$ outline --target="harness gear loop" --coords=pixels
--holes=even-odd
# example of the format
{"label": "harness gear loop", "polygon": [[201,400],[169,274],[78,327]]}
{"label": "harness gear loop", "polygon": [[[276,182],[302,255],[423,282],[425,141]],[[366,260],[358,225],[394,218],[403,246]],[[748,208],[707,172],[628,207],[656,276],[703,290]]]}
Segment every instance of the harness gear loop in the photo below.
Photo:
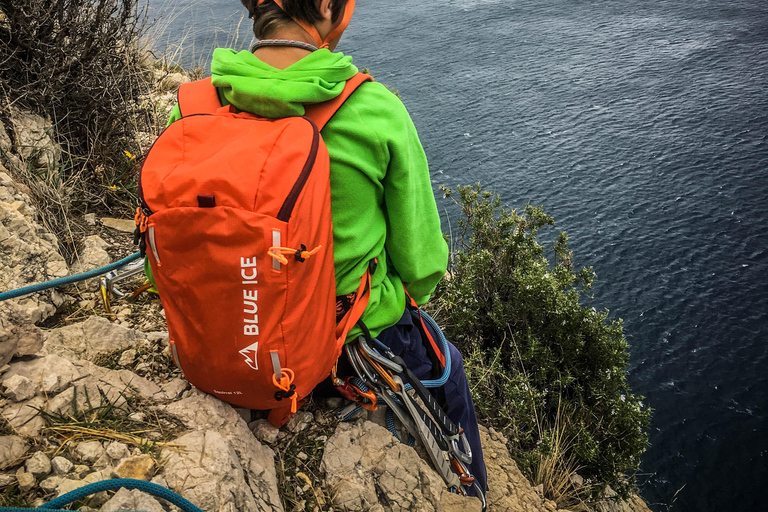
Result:
{"label": "harness gear loop", "polygon": [[[320,35],[315,26],[302,20],[298,20],[292,17],[290,18],[305,31],[317,44],[317,48],[329,48],[330,42],[340,36],[349,24],[355,8],[355,0],[348,0],[345,6],[344,14],[339,24],[323,39]],[[274,3],[284,11],[282,0],[273,0]],[[256,5],[262,5],[266,0],[258,0]]]}
{"label": "harness gear loop", "polygon": [[302,262],[319,251],[323,247],[320,245],[310,251],[307,251],[307,247],[303,244],[301,244],[299,249],[295,249],[286,247],[273,246],[268,249],[268,255],[279,262],[284,265],[288,263],[288,259],[284,255],[293,255],[296,261]]}

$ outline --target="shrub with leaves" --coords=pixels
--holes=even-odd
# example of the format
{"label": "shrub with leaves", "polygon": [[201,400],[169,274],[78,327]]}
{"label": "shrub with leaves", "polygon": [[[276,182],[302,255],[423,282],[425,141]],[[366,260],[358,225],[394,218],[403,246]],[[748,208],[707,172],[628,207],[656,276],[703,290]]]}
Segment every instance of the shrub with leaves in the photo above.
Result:
{"label": "shrub with leaves", "polygon": [[[54,126],[52,136],[61,145],[64,155],[60,164],[53,169],[27,169],[28,176],[19,176],[29,182],[44,182],[53,193],[67,183],[67,193],[34,194],[40,203],[60,202],[69,204],[75,211],[98,205],[105,207],[128,203],[130,189],[135,187],[137,168],[131,152],[136,152],[135,133],[150,124],[152,107],[144,98],[152,85],[153,75],[147,63],[147,54],[139,46],[145,18],[138,6],[140,0],[0,0],[0,112],[7,116],[9,106],[34,112],[52,121]],[[65,208],[57,214],[69,214],[69,208]]]}
{"label": "shrub with leaves", "polygon": [[[592,499],[608,484],[625,497],[632,488],[633,477],[646,444],[650,411],[641,402],[642,397],[630,393],[626,379],[629,352],[620,320],[608,320],[608,312],[589,307],[587,295],[595,276],[591,268],[574,271],[566,234],[560,233],[552,247],[551,257],[536,238],[538,231],[555,223],[540,207],[526,206],[524,213],[502,208],[501,198],[477,187],[460,187],[455,202],[462,210],[449,275],[437,288],[432,303],[435,314],[448,335],[467,356],[465,361],[480,416],[505,432],[521,468],[534,480],[543,473],[542,462],[565,473],[566,480],[575,469],[589,483],[579,491],[581,498]],[[451,190],[444,189],[446,197],[454,197]]]}

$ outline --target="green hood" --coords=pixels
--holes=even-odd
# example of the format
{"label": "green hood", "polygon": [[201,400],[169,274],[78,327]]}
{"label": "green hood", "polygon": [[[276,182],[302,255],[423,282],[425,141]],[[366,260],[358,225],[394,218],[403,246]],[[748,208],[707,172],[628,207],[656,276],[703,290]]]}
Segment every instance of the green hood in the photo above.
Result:
{"label": "green hood", "polygon": [[333,53],[326,49],[318,50],[283,70],[272,67],[256,58],[251,52],[219,48],[214,51],[211,67],[213,85],[218,88],[224,99],[239,109],[257,114],[263,117],[278,118],[304,115],[304,105],[328,101],[341,93],[347,80],[354,76],[358,70],[352,63],[352,58],[339,53]]}

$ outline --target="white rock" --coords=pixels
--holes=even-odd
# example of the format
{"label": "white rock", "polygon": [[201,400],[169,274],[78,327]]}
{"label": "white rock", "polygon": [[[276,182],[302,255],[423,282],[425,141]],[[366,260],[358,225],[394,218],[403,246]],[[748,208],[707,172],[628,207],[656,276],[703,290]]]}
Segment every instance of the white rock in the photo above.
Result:
{"label": "white rock", "polygon": [[118,360],[118,366],[129,366],[135,361],[137,354],[136,350],[132,349],[128,349],[121,354]]}
{"label": "white rock", "polygon": [[80,377],[79,373],[72,362],[59,356],[53,355],[48,355],[43,357],[36,357],[30,360],[14,361],[10,366],[9,370],[3,375],[2,379],[3,385],[6,385],[7,380],[17,375],[29,378],[33,383],[42,382],[43,389],[48,395],[57,393],[64,389],[74,380]]}
{"label": "white rock", "polygon": [[37,385],[27,377],[20,375],[14,375],[3,380],[4,391],[4,395],[14,401],[19,402],[32,398],[37,393]]}
{"label": "white rock", "polygon": [[19,436],[11,435],[9,436],[0,436],[0,469],[4,469],[8,467],[13,466],[20,462],[22,457],[29,451],[29,444]]}
{"label": "white rock", "polygon": [[53,493],[61,483],[64,479],[60,476],[52,476],[45,479],[38,484],[40,488],[47,493]]}
{"label": "white rock", "polygon": [[84,441],[77,445],[74,451],[79,460],[86,464],[95,462],[106,453],[102,445],[99,441]]}
{"label": "white rock", "polygon": [[260,419],[249,423],[249,428],[258,440],[270,444],[274,444],[278,439],[279,429],[275,427],[266,419]]}
{"label": "white rock", "polygon": [[55,143],[51,137],[53,130],[52,122],[36,114],[14,108],[10,108],[11,122],[13,127],[15,151],[24,159],[33,162],[37,167],[48,168],[55,166],[61,158],[61,147]]}
{"label": "white rock", "polygon": [[76,274],[96,269],[111,264],[111,258],[105,250],[110,245],[97,235],[92,235],[84,238],[82,248],[78,251],[76,260],[71,269],[73,274]]}
{"label": "white rock", "polygon": [[3,473],[4,474],[0,474],[0,488],[4,488],[15,483],[16,482],[16,478],[15,474],[11,474]]}
{"label": "white rock", "polygon": [[130,456],[130,451],[128,448],[128,446],[123,443],[117,442],[116,441],[110,443],[106,448],[106,454],[113,460],[119,460]]}
{"label": "white rock", "polygon": [[90,226],[95,226],[97,222],[97,217],[95,213],[90,213],[83,215],[83,220]]}
{"label": "white rock", "polygon": [[37,478],[48,475],[51,471],[51,462],[48,456],[43,451],[38,451],[25,461],[25,470]]}
{"label": "white rock", "polygon": [[120,219],[105,217],[101,219],[104,226],[111,228],[121,232],[129,233],[133,233],[136,227],[134,219]]}
{"label": "white rock", "polygon": [[31,474],[27,472],[22,468],[19,469],[16,474],[16,478],[18,483],[19,490],[22,492],[26,492],[30,490],[35,486],[36,482],[35,477]]}
{"label": "white rock", "polygon": [[97,355],[130,348],[147,338],[145,334],[135,330],[115,325],[106,318],[98,316],[92,316],[83,322],[50,330],[45,335],[43,351],[48,354],[55,354],[71,360],[82,359],[91,360]]}
{"label": "white rock", "polygon": [[161,388],[164,394],[166,399],[170,400],[174,400],[179,398],[183,392],[189,388],[189,383],[185,379],[177,377],[167,382],[168,383],[161,384]]}
{"label": "white rock", "polygon": [[152,497],[136,489],[130,490],[124,488],[117,491],[118,492],[101,507],[101,512],[119,512],[140,510],[144,512],[166,512],[161,504]]}
{"label": "white rock", "polygon": [[38,437],[45,425],[45,422],[39,411],[44,408],[45,402],[41,397],[37,396],[26,402],[18,403],[12,403],[4,407],[2,414],[8,422],[13,428],[15,432],[23,436]]}
{"label": "white rock", "polygon": [[[460,501],[446,489],[443,480],[413,449],[399,442],[384,428],[369,421],[361,421],[353,425],[343,422],[326,444],[320,468],[326,473],[328,485],[336,490],[333,501],[340,509],[349,511],[390,510],[390,503],[397,503],[399,510],[414,512],[480,511],[481,505],[478,499],[459,497]],[[382,495],[387,497],[384,503],[378,499]]]}
{"label": "white rock", "polygon": [[310,426],[314,420],[314,416],[312,413],[305,411],[299,411],[291,417],[285,426],[290,432],[294,433],[298,433],[304,430]]}
{"label": "white rock", "polygon": [[62,475],[70,473],[74,469],[74,464],[66,458],[59,456],[55,456],[51,461],[51,466],[52,470],[55,475]]}

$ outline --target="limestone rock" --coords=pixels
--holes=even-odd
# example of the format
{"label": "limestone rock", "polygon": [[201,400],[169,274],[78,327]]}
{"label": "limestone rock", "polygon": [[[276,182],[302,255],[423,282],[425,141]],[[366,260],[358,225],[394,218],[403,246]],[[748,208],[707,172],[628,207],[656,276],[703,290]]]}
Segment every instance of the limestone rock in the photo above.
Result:
{"label": "limestone rock", "polygon": [[106,448],[106,453],[108,457],[114,461],[118,461],[130,456],[130,451],[127,445],[116,441],[109,444]]}
{"label": "limestone rock", "polygon": [[154,474],[155,468],[155,461],[148,455],[144,454],[138,456],[125,459],[119,464],[115,470],[115,473],[121,478],[127,478],[148,481],[151,479]]}
{"label": "limestone rock", "polygon": [[537,493],[509,455],[506,445],[507,441],[502,435],[492,429],[487,429],[481,426],[480,431],[481,443],[483,447],[488,476],[488,482],[489,490],[486,496],[489,512],[499,511],[520,512],[551,512],[551,508],[546,507],[546,500]]}
{"label": "limestone rock", "polygon": [[442,480],[412,448],[400,443],[384,428],[369,421],[361,421],[355,424],[341,423],[326,444],[321,466],[326,475],[327,484],[336,490],[333,503],[343,510],[356,511],[378,510],[383,511],[436,512],[456,511],[480,512],[481,502],[475,498],[466,498],[453,495],[447,491]]}
{"label": "limestone rock", "polygon": [[18,374],[3,380],[4,392],[3,394],[7,397],[16,402],[20,402],[31,398],[36,394],[37,386],[28,378]]}
{"label": "limestone rock", "polygon": [[259,441],[270,444],[274,444],[278,440],[279,429],[275,427],[266,419],[260,419],[249,423],[249,428]]}
{"label": "limestone rock", "polygon": [[104,317],[92,316],[83,322],[51,330],[46,333],[43,349],[46,354],[55,354],[71,360],[82,359],[90,360],[96,355],[129,348],[146,339],[146,335],[138,331],[114,324]]}
{"label": "limestone rock", "polygon": [[609,485],[604,492],[605,499],[598,503],[595,507],[596,512],[651,512],[646,503],[638,496],[634,495],[627,501],[620,501],[616,499],[616,493]]}
{"label": "limestone rock", "polygon": [[68,387],[72,381],[81,376],[73,363],[68,360],[55,355],[48,355],[27,360],[15,361],[9,365],[8,371],[0,377],[3,386],[7,386],[9,380],[17,376],[22,376],[31,380],[33,384],[40,384],[45,393],[53,395]]}
{"label": "limestone rock", "polygon": [[314,416],[312,413],[305,411],[299,411],[291,417],[285,426],[290,432],[294,433],[298,433],[308,428],[310,424],[314,421]]}
{"label": "limestone rock", "polygon": [[87,237],[83,240],[83,244],[81,248],[78,252],[76,261],[72,266],[72,273],[75,274],[90,271],[107,265],[111,263],[111,258],[105,249],[110,245],[97,235],[92,235]]}
{"label": "limestone rock", "polygon": [[[242,494],[250,494],[257,506],[256,510],[261,510],[279,512],[283,510],[277,490],[277,479],[274,463],[274,452],[262,444],[253,436],[244,420],[239,416],[231,406],[194,388],[181,400],[157,408],[180,419],[187,427],[199,431],[191,433],[199,437],[188,439],[190,443],[204,439],[225,440],[230,449],[228,457],[234,452],[237,458],[231,461],[234,469],[227,474],[239,482],[239,471],[243,472],[244,485]],[[200,464],[199,460],[189,453],[185,455],[165,450],[164,455],[176,458],[178,468],[188,467],[190,463]],[[186,489],[191,486],[181,482],[167,464],[164,473],[169,484],[174,491],[179,492],[180,486]],[[207,477],[198,479],[201,483],[212,477],[215,473],[211,472]],[[214,481],[213,487],[220,488],[220,484]],[[207,443],[204,452],[208,455],[209,449]]]}
{"label": "limestone rock", "polygon": [[57,488],[61,483],[63,481],[63,477],[59,476],[52,476],[45,479],[38,484],[40,488],[47,493],[51,493],[55,492]]}
{"label": "limestone rock", "polygon": [[55,475],[63,475],[67,474],[73,470],[74,466],[72,462],[65,458],[60,456],[55,456],[51,461],[51,466],[52,470]]}
{"label": "limestone rock", "polygon": [[189,383],[185,379],[179,378],[174,378],[168,382],[161,385],[161,388],[164,394],[166,399],[170,400],[174,400],[179,398],[183,392],[189,388]]}
{"label": "limestone rock", "polygon": [[24,436],[35,437],[39,436],[45,424],[44,420],[38,411],[43,408],[45,404],[44,400],[40,397],[35,397],[26,402],[13,403],[4,407],[1,413],[13,428],[16,433]]}
{"label": "limestone rock", "polygon": [[54,166],[61,160],[61,147],[54,142],[51,136],[53,132],[53,125],[51,121],[47,120],[36,114],[11,108],[11,124],[13,128],[15,152],[25,160],[29,161],[42,168],[49,168]]}
{"label": "limestone rock", "polygon": [[105,217],[101,219],[103,225],[109,228],[119,231],[127,233],[133,233],[136,227],[134,219],[120,219]]}
{"label": "limestone rock", "polygon": [[79,460],[86,464],[95,462],[106,453],[102,445],[99,441],[85,441],[79,443],[75,448],[75,454]]}
{"label": "limestone rock", "polygon": [[[28,195],[22,191],[22,185],[15,183],[5,172],[0,172],[0,266],[0,290],[10,290],[64,276],[68,273],[65,261],[58,251],[55,237],[35,221],[37,214]],[[36,354],[42,343],[42,331],[34,325],[54,314],[56,308],[50,291],[44,291],[0,303],[0,367],[15,356]]]}
{"label": "limestone rock", "polygon": [[19,436],[11,435],[9,436],[0,436],[0,469],[5,469],[13,466],[19,463],[21,459],[29,450],[29,444]]}
{"label": "limestone rock", "polygon": [[277,510],[261,496],[253,493],[246,478],[246,471],[231,443],[215,430],[193,432],[173,441],[186,447],[183,452],[167,450],[162,453],[167,459],[164,472],[169,487],[197,505],[204,510],[215,510],[225,512],[237,512],[242,510],[270,512]]}
{"label": "limestone rock", "polygon": [[43,452],[38,451],[25,461],[25,470],[37,478],[48,475],[52,470],[50,458]]}
{"label": "limestone rock", "polygon": [[124,488],[117,491],[118,492],[101,507],[101,512],[112,512],[133,511],[140,510],[144,512],[165,512],[163,506],[154,498],[138,490],[129,490]]}
{"label": "limestone rock", "polygon": [[27,472],[22,468],[19,468],[16,474],[16,478],[18,483],[18,487],[21,492],[26,492],[30,490],[35,486],[36,482],[35,477],[31,474]]}

